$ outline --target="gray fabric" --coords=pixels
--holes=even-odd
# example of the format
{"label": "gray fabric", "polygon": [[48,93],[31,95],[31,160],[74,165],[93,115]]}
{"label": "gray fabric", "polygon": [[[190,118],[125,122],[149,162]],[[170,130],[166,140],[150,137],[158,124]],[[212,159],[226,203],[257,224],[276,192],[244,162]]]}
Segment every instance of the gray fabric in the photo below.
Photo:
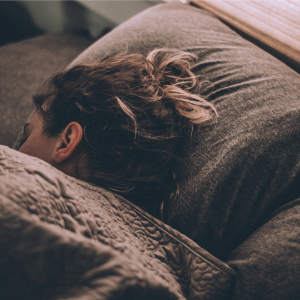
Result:
{"label": "gray fabric", "polygon": [[[212,83],[212,91],[208,98],[215,103],[220,116],[217,125],[196,131],[192,140],[186,148],[180,170],[180,181],[181,195],[175,203],[169,206],[165,219],[169,224],[186,234],[216,256],[223,259],[255,230],[264,223],[266,217],[278,207],[300,196],[299,172],[300,168],[300,138],[299,134],[300,116],[300,94],[299,90],[300,78],[299,74],[257,47],[248,43],[218,21],[207,20],[203,18],[198,28],[191,28],[187,39],[192,39],[195,44],[193,51],[197,51],[199,58],[198,69],[201,74]],[[186,37],[184,27],[178,34],[181,41]],[[189,20],[196,19],[196,13],[185,15]]]}
{"label": "gray fabric", "polygon": [[[81,63],[98,59],[102,59],[106,57],[121,53],[140,53],[145,55],[155,48],[182,48],[198,46],[200,37],[197,37],[200,27],[214,35],[215,23],[219,25],[219,21],[215,20],[209,13],[188,5],[182,4],[163,4],[155,6],[140,13],[114,29],[110,33],[103,37],[93,44],[80,55],[72,62],[71,66]],[[204,48],[213,47],[208,40],[203,46]],[[234,42],[233,37],[230,41]],[[222,38],[226,38],[226,35]]]}
{"label": "gray fabric", "polygon": [[181,197],[172,205],[166,205],[165,217],[167,222],[192,238],[214,254],[223,258],[263,223],[266,216],[281,205],[295,199],[299,193],[298,181],[300,162],[299,116],[300,104],[299,85],[300,76],[281,62],[244,39],[208,13],[197,8],[181,4],[169,4],[154,7],[129,20],[95,43],[76,59],[72,64],[100,58],[122,52],[138,52],[146,54],[155,47],[170,47],[186,49],[198,55],[199,61],[195,66],[194,71],[210,82],[203,91],[216,106],[220,116],[216,125],[196,130],[192,139],[187,147],[181,163],[180,176]]}
{"label": "gray fabric", "polygon": [[61,34],[54,34],[33,38],[15,43],[11,43],[0,47],[0,110],[1,114],[0,125],[0,144],[6,145],[12,147],[23,125],[33,109],[32,102],[32,97],[38,89],[51,74],[66,67],[77,55],[90,45],[91,41],[83,37]]}
{"label": "gray fabric", "polygon": [[188,238],[143,211],[128,201],[104,189],[67,175],[40,159],[26,155],[4,146],[0,146],[0,299],[11,300],[50,300],[66,299],[91,300],[131,300],[159,300],[225,300],[229,294],[234,273],[228,266],[211,255]]}
{"label": "gray fabric", "polygon": [[249,237],[244,243],[230,254],[227,262],[236,272],[236,278],[235,285],[232,296],[232,300],[287,300],[296,300],[300,299],[300,287],[299,283],[300,273],[300,261],[299,257],[300,249],[300,198],[282,207],[276,211],[270,216],[270,220]]}

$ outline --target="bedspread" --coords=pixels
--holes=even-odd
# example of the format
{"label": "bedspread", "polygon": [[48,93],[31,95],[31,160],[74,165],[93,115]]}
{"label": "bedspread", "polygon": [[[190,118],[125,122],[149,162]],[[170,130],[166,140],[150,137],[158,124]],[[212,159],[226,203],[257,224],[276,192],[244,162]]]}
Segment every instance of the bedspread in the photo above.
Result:
{"label": "bedspread", "polygon": [[107,190],[66,175],[43,161],[23,154],[4,146],[0,146],[0,299],[85,299],[201,299],[225,299],[229,295],[234,274],[231,268],[211,255],[188,238],[148,214],[123,198]]}

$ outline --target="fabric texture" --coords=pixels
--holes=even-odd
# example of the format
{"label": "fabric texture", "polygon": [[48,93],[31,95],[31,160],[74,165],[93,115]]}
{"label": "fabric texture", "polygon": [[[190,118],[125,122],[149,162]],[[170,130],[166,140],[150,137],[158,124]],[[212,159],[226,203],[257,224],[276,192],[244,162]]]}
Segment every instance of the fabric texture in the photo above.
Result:
{"label": "fabric texture", "polygon": [[[198,52],[199,62],[196,68],[203,77],[211,82],[212,89],[208,97],[216,106],[219,116],[217,125],[196,131],[182,158],[180,182],[181,193],[179,199],[169,206],[165,220],[171,225],[187,235],[219,258],[223,259],[253,232],[262,225],[271,213],[280,206],[300,197],[300,154],[299,150],[300,142],[299,130],[300,118],[300,95],[299,91],[300,75],[284,64],[254,45],[249,43],[218,21],[207,21],[203,20],[198,31],[194,29],[189,36],[199,46],[194,48]],[[208,28],[202,25],[208,23]],[[193,16],[189,15],[189,21]]]}
{"label": "fabric texture", "polygon": [[122,52],[130,53],[135,52],[146,54],[152,49],[164,47],[184,49],[195,53],[200,59],[193,69],[203,80],[207,80],[211,84],[205,84],[202,92],[217,108],[219,117],[216,125],[197,129],[188,145],[182,158],[180,170],[180,182],[181,196],[174,203],[165,205],[165,220],[173,227],[184,233],[206,249],[219,257],[224,258],[253,232],[262,225],[269,214],[280,206],[297,198],[300,194],[299,176],[300,156],[298,149],[300,145],[299,131],[300,113],[299,75],[275,58],[241,37],[209,13],[198,8],[182,4],[165,4],[146,10],[120,26],[85,50],[72,64],[99,59]]}
{"label": "fabric texture", "polygon": [[300,248],[300,199],[297,199],[281,207],[272,214],[269,220],[255,232],[239,247],[230,253],[227,262],[236,272],[236,278],[235,285],[230,299],[249,300],[280,300],[296,300],[300,299],[300,289],[299,285],[300,271],[300,262],[299,258]]}
{"label": "fabric texture", "polygon": [[4,146],[0,147],[0,299],[31,299],[167,299],[226,299],[229,295],[234,273],[230,268],[183,235],[144,212],[126,200],[106,190],[66,175],[43,161],[23,154]]}
{"label": "fabric texture", "polygon": [[84,37],[64,34],[53,34],[51,35],[45,35],[14,43],[7,44],[0,47],[0,102],[1,120],[0,143],[12,147],[33,108],[32,97],[51,74],[55,72],[63,69],[80,53],[91,44],[90,40]]}

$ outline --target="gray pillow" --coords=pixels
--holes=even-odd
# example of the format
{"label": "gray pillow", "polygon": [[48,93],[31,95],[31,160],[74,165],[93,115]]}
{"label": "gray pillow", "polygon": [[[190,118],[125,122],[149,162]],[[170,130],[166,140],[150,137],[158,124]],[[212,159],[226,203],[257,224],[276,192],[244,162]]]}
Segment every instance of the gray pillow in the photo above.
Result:
{"label": "gray pillow", "polygon": [[272,214],[267,222],[246,239],[239,247],[230,253],[227,262],[236,272],[235,285],[230,299],[235,300],[251,300],[255,299],[274,300],[298,300],[300,297],[299,280],[300,274],[300,262],[299,258],[300,248],[300,198],[281,207]]}
{"label": "gray pillow", "polygon": [[180,168],[180,197],[173,203],[165,203],[165,221],[197,242],[218,257],[223,258],[262,224],[267,216],[279,206],[296,198],[300,193],[298,184],[300,163],[299,145],[300,102],[299,89],[300,76],[283,63],[246,40],[207,12],[190,5],[178,4],[165,4],[148,9],[124,23],[99,40],[82,53],[72,64],[96,59],[122,52],[137,52],[145,54],[154,48],[165,47],[185,49],[198,55],[199,61],[194,67],[194,72],[212,83],[202,90],[206,97],[215,104],[220,116],[216,125],[196,130],[192,139],[185,149]]}

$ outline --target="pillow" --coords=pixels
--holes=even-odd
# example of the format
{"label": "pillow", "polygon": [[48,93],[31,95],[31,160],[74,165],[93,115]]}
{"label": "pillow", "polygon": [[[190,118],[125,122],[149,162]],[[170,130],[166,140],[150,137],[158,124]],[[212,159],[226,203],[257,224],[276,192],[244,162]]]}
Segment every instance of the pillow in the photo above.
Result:
{"label": "pillow", "polygon": [[23,299],[24,294],[28,299],[175,299],[228,299],[234,273],[231,268],[214,257],[191,240],[151,216],[124,199],[104,189],[66,175],[42,160],[21,153],[0,145],[0,295],[1,299]]}
{"label": "pillow", "polygon": [[237,274],[230,300],[250,300],[254,299],[275,300],[295,300],[299,299],[300,293],[299,285],[300,269],[300,262],[299,258],[300,248],[300,199],[297,199],[285,205],[284,205],[270,215],[269,220],[255,232],[244,242],[236,249],[230,253],[227,263],[234,269]]}
{"label": "pillow", "polygon": [[[202,76],[211,82],[212,90],[207,98],[214,103],[219,113],[217,125],[196,130],[192,139],[185,148],[180,167],[180,198],[166,206],[165,218],[167,223],[184,233],[220,259],[225,259],[227,255],[268,219],[269,214],[282,205],[300,197],[300,133],[299,129],[300,119],[300,96],[299,89],[300,75],[272,56],[242,38],[219,21],[209,21],[202,17],[202,22],[198,21],[199,29],[190,28],[189,38],[193,38],[196,46],[187,48],[198,53],[199,61],[195,68]],[[188,30],[184,26],[180,32],[184,33]],[[183,18],[193,17],[189,14]]]}
{"label": "pillow", "polygon": [[219,113],[217,125],[197,129],[185,149],[180,166],[180,197],[173,203],[164,203],[164,216],[166,222],[192,239],[219,258],[224,258],[253,232],[263,224],[270,213],[280,206],[300,196],[299,174],[300,166],[299,146],[300,98],[299,88],[300,76],[283,63],[243,38],[209,13],[195,7],[184,4],[162,4],[144,11],[116,28],[111,32],[93,44],[73,61],[72,65],[87,61],[99,59],[122,52],[130,53],[135,52],[146,54],[153,49],[164,47],[185,49],[196,54],[200,60],[194,65],[194,72],[211,83],[203,87],[202,94],[214,103]]}

